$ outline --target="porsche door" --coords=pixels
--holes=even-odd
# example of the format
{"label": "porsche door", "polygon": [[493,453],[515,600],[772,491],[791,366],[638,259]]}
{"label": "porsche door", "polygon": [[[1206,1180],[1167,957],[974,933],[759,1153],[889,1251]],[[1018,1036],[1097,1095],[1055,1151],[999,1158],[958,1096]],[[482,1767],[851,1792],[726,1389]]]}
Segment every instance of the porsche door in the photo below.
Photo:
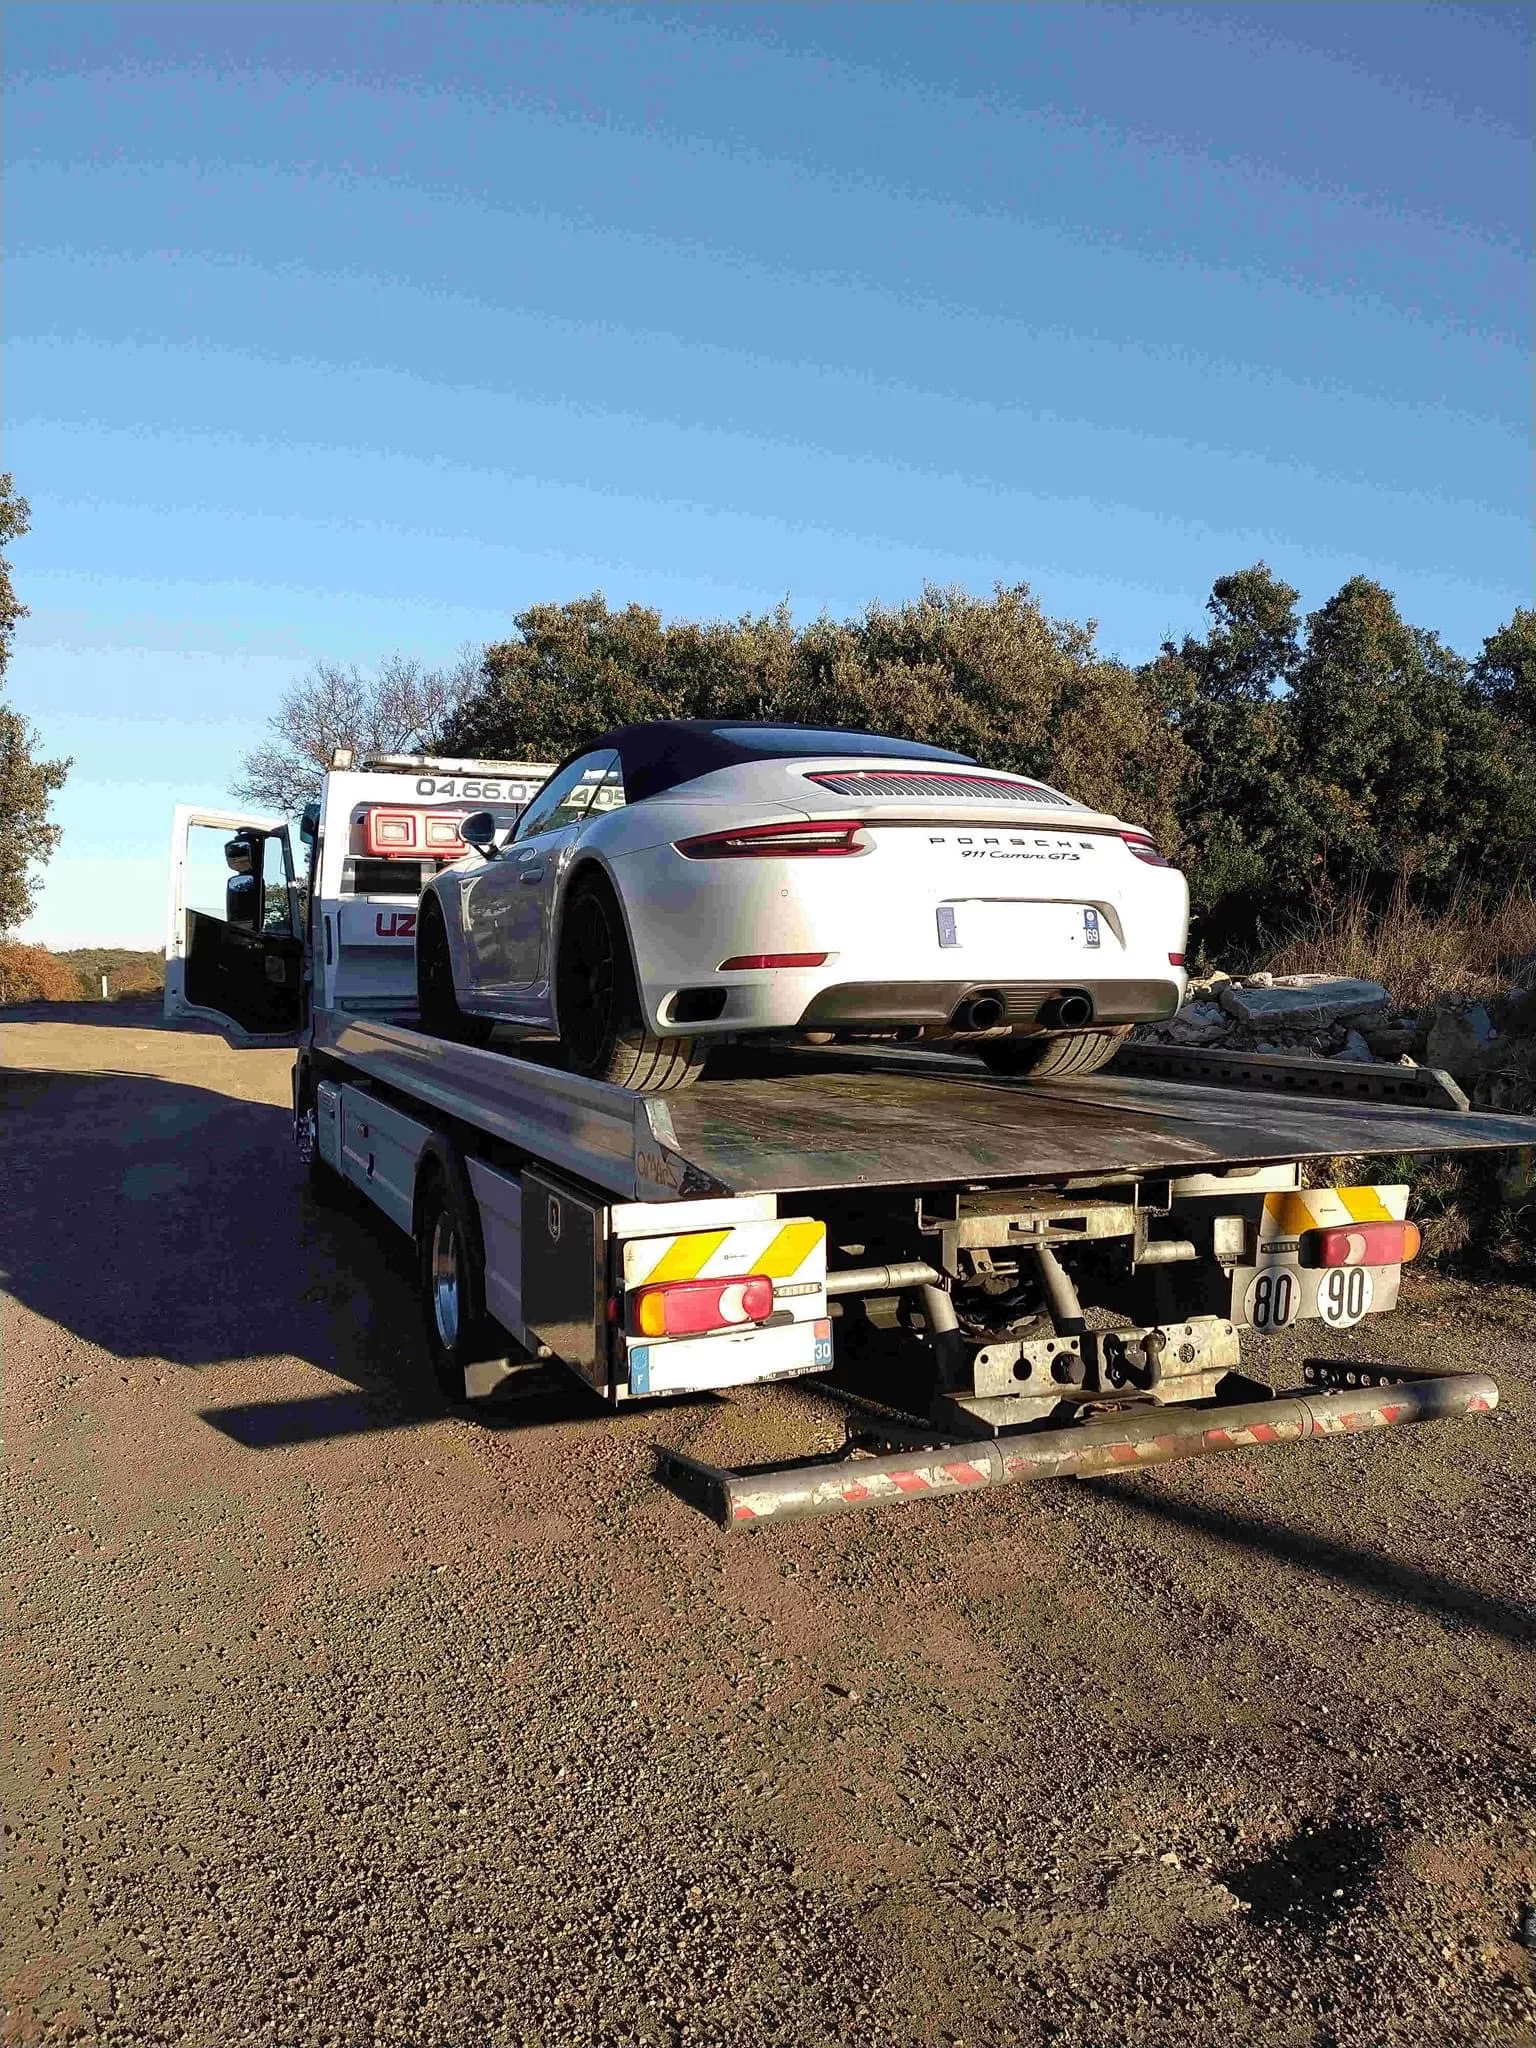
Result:
{"label": "porsche door", "polygon": [[173,828],[167,924],[164,1013],[167,1022],[201,1019],[214,1023],[238,1046],[294,1044],[302,1022],[304,986],[300,907],[288,828],[281,820],[178,805]]}

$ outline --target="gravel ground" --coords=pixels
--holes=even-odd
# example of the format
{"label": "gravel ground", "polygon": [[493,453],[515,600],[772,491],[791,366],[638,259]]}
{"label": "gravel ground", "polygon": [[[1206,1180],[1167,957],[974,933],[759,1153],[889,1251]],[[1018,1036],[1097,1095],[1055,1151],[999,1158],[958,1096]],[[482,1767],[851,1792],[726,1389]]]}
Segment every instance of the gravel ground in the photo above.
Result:
{"label": "gravel ground", "polygon": [[[1536,2042],[1536,1993],[1520,1920],[1536,1894],[1533,1341],[1529,1295],[1415,1279],[1402,1312],[1353,1334],[1358,1351],[1497,1373],[1505,1403],[1491,1419],[726,1537],[656,1486],[650,1447],[671,1440],[709,1456],[767,1456],[838,1433],[825,1402],[788,1389],[608,1416],[556,1385],[469,1421],[444,1414],[422,1367],[405,1243],[365,1207],[314,1208],[286,1148],[287,1058],[163,1031],[148,1013],[59,1009],[8,1014],[0,1079],[9,1598],[6,2043],[411,2044],[411,2048],[648,2044],[1039,2044],[1332,2048]],[[1296,1382],[1301,1343],[1257,1358],[1274,1379]]]}

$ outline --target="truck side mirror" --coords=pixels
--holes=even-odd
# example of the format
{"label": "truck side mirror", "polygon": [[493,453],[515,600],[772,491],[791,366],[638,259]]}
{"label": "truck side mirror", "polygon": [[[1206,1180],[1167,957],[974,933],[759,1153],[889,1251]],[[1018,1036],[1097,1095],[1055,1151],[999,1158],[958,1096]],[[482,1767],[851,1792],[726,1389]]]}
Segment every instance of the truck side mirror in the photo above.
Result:
{"label": "truck side mirror", "polygon": [[486,809],[471,814],[464,818],[459,827],[459,837],[487,860],[494,858],[497,850],[496,844],[497,824],[494,814]]}
{"label": "truck side mirror", "polygon": [[232,875],[226,884],[226,921],[232,926],[251,931],[260,931],[262,923],[262,893],[260,883],[252,873]]}
{"label": "truck side mirror", "polygon": [[227,866],[233,871],[226,883],[226,922],[242,929],[259,931],[263,923],[262,863],[258,836],[243,829],[227,842],[224,849]]}

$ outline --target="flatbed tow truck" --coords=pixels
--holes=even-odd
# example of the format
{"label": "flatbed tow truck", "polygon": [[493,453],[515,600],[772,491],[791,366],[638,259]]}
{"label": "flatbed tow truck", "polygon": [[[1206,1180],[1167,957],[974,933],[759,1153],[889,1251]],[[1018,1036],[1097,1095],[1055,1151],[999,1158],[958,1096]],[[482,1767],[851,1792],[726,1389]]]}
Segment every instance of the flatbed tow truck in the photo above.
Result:
{"label": "flatbed tow truck", "polygon": [[[300,829],[302,876],[283,820],[179,806],[173,830],[165,1006],[168,1021],[207,1019],[238,1045],[294,1045],[294,1141],[317,1190],[348,1181],[414,1240],[427,1348],[447,1398],[474,1404],[517,1377],[559,1363],[611,1405],[811,1376],[846,1405],[849,1437],[840,1455],[726,1472],[662,1449],[658,1472],[675,1491],[728,1527],[1489,1412],[1499,1397],[1490,1377],[1321,1359],[1307,1362],[1304,1386],[1281,1394],[1242,1371],[1242,1335],[1313,1319],[1339,1330],[1396,1306],[1402,1265],[1419,1247],[1405,1185],[1308,1187],[1308,1161],[1536,1145],[1536,1120],[1474,1111],[1449,1076],[1427,1069],[1183,1053],[1132,1044],[1099,1076],[1044,1085],[998,1077],[967,1057],[894,1045],[725,1047],[692,1090],[651,1097],[565,1073],[552,1044],[468,1045],[426,1035],[417,1025],[413,949],[416,896],[434,860],[459,858],[458,820],[486,807],[511,820],[550,771],[546,765],[338,755]],[[229,876],[221,914],[192,907],[193,834],[221,839]]]}

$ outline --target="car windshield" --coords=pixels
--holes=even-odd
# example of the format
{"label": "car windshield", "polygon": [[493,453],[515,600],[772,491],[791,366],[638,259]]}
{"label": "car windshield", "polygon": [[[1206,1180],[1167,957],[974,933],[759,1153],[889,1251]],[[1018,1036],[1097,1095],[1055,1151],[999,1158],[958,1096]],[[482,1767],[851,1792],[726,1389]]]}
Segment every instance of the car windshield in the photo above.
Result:
{"label": "car windshield", "polygon": [[803,727],[724,723],[714,724],[709,730],[729,744],[746,752],[772,757],[823,756],[878,756],[974,764],[974,757],[925,744],[884,735]]}

